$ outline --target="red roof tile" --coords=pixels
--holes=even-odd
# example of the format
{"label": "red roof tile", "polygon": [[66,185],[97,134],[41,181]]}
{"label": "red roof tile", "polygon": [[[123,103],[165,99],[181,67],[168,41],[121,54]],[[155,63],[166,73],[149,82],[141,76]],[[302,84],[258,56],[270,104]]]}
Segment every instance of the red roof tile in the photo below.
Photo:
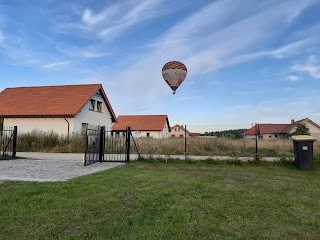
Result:
{"label": "red roof tile", "polygon": [[75,85],[53,86],[31,87],[7,88],[0,93],[0,116],[5,117],[71,117],[75,116],[96,92],[100,90],[106,102],[108,108],[114,121],[116,117],[103,89],[101,84],[87,84],[83,85]]}
{"label": "red roof tile", "polygon": [[162,131],[165,125],[165,123],[167,123],[169,128],[168,131],[170,131],[170,127],[167,115],[122,115],[117,118],[117,123],[114,124],[112,128],[114,130],[122,129],[127,127],[131,127],[132,130],[141,131]]}
{"label": "red roof tile", "polygon": [[194,134],[189,131],[184,129],[186,128],[183,127],[183,125],[179,125],[177,124],[169,129],[171,129],[171,132],[175,127],[176,129],[176,127],[181,129],[181,130],[186,132],[189,136],[190,135]]}
{"label": "red roof tile", "polygon": [[[258,128],[260,132],[260,134],[282,134],[287,133],[286,130],[291,124],[257,124]],[[247,130],[242,134],[244,135],[255,135],[256,130],[256,126],[253,126],[253,127]]]}

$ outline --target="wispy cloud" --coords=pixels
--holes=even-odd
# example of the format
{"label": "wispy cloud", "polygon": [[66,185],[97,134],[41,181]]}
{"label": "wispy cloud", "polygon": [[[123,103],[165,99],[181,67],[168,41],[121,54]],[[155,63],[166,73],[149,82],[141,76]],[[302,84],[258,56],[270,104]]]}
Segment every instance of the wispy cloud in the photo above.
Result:
{"label": "wispy cloud", "polygon": [[90,59],[101,58],[111,54],[110,53],[110,52],[106,50],[102,47],[101,46],[97,46],[79,47],[67,45],[63,45],[65,46],[58,46],[56,47],[57,51],[58,51],[64,54],[69,57],[72,57],[77,59],[81,58]]}
{"label": "wispy cloud", "polygon": [[59,66],[65,65],[70,63],[70,61],[61,61],[63,62],[58,62],[45,65],[41,66],[40,68],[46,69],[50,69],[55,68]]}
{"label": "wispy cloud", "polygon": [[[216,1],[195,12],[169,29],[152,42],[160,44],[153,45],[151,50],[139,57],[139,60],[128,65],[119,73],[111,73],[109,77],[123,87],[113,92],[115,99],[120,99],[127,95],[138,105],[151,101],[156,101],[157,97],[170,92],[162,79],[160,71],[164,63],[171,60],[181,60],[188,66],[188,78],[198,79],[194,76],[208,72],[215,71],[234,64],[242,63],[265,57],[282,58],[296,54],[314,43],[314,39],[303,36],[284,45],[272,48],[269,42],[285,30],[288,26],[286,9],[295,6],[310,6],[312,2],[302,4],[297,0],[283,1],[279,5],[277,1],[272,1],[268,4],[261,3],[252,5],[249,0],[244,4],[228,0],[223,1]],[[143,85],[144,92],[140,93]]]}
{"label": "wispy cloud", "polygon": [[[108,3],[101,11],[95,11],[91,8],[88,7],[84,9],[80,17],[79,21],[62,22],[58,24],[58,29],[65,29],[91,33],[89,36],[92,36],[100,38],[106,41],[111,41],[122,35],[127,33],[128,28],[136,25],[139,23],[144,23],[150,19],[154,19],[161,15],[165,14],[163,10],[167,8],[162,7],[169,0],[150,0],[146,1],[140,0],[135,1],[127,0],[122,1],[118,1],[114,3]],[[83,36],[88,37],[87,34]],[[64,32],[68,33],[70,32],[66,31]]]}
{"label": "wispy cloud", "polygon": [[4,35],[0,30],[0,48],[3,44],[4,42],[5,37],[4,39]]}
{"label": "wispy cloud", "polygon": [[201,96],[197,95],[193,95],[195,96],[180,96],[175,99],[178,101],[189,101],[201,98]]}
{"label": "wispy cloud", "polygon": [[320,79],[320,64],[317,57],[313,55],[311,56],[310,56],[306,63],[302,64],[297,64],[292,66],[291,69],[294,72],[298,72],[306,74],[313,78],[318,79]]}
{"label": "wispy cloud", "polygon": [[300,1],[300,4],[298,5],[293,5],[287,8],[286,10],[287,16],[285,20],[287,21],[285,22],[291,23],[297,18],[301,15],[304,10],[311,5],[317,2],[317,0],[308,0],[304,1]]}
{"label": "wispy cloud", "polygon": [[288,78],[288,80],[292,81],[296,81],[300,80],[300,77],[293,75],[289,75]]}

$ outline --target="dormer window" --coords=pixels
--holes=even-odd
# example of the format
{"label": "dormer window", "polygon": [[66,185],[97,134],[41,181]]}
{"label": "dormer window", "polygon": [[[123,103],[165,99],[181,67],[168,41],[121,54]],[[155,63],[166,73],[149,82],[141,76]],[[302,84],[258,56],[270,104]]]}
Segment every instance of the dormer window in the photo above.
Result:
{"label": "dormer window", "polygon": [[95,103],[96,101],[92,99],[91,98],[90,103],[91,104],[89,110],[95,111]]}
{"label": "dormer window", "polygon": [[97,112],[102,112],[102,102],[98,101],[97,102]]}

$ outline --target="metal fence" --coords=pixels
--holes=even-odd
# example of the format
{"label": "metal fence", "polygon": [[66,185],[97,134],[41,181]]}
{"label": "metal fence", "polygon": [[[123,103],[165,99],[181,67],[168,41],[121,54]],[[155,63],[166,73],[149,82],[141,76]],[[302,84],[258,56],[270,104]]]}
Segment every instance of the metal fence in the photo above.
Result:
{"label": "metal fence", "polygon": [[[178,158],[196,156],[212,158],[213,157],[229,157],[233,158],[244,157],[252,159],[256,159],[268,157],[291,157],[293,153],[293,147],[292,140],[283,136],[266,136],[262,140],[259,136],[259,131],[254,130],[255,124],[240,124],[236,125],[203,125],[199,126],[189,125],[176,125],[172,127],[167,137],[162,138],[150,137],[139,137],[135,138],[140,152],[144,157],[154,156],[152,157]],[[315,154],[320,153],[319,143],[315,141]],[[135,135],[133,130],[131,134]],[[248,133],[247,129],[251,129]]]}
{"label": "metal fence", "polygon": [[17,134],[17,126],[13,126],[15,127],[2,127],[4,128],[0,130],[0,160],[9,159],[14,159],[16,158],[16,154]]}
{"label": "metal fence", "polygon": [[139,151],[136,145],[133,137],[131,133],[130,127],[122,129],[112,130],[107,130],[102,127],[99,129],[87,129],[86,134],[86,148],[84,156],[84,166],[89,165],[98,162],[128,162],[130,159],[130,154],[132,146],[131,141],[132,141],[139,156]]}

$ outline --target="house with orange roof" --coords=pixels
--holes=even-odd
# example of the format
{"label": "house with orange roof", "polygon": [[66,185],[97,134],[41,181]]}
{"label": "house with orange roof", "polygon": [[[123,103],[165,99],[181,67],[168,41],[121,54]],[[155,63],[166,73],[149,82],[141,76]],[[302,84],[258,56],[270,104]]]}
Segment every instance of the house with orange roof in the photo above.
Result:
{"label": "house with orange roof", "polygon": [[268,140],[277,139],[283,139],[288,137],[288,135],[294,132],[299,124],[305,124],[309,129],[310,135],[314,138],[318,140],[320,140],[320,127],[319,125],[308,118],[303,119],[298,121],[295,121],[292,119],[290,124],[257,124],[244,132],[243,134],[244,138],[249,139],[255,139],[257,133],[258,138],[261,139],[270,139]]}
{"label": "house with orange roof", "polygon": [[104,126],[110,129],[112,125],[116,120],[116,116],[101,84],[85,84],[81,85],[46,86],[34,87],[29,87],[7,88],[0,93],[0,118],[4,119],[4,126],[18,126],[19,133],[26,133],[34,130],[46,132],[54,132],[60,134],[69,134],[73,132],[79,132],[92,127]]}
{"label": "house with orange roof", "polygon": [[190,132],[191,131],[186,130],[183,126],[184,125],[180,125],[176,124],[175,126],[171,127],[171,132],[169,133],[170,137],[185,137],[185,136],[189,137],[193,137],[198,136],[198,134]]}
{"label": "house with orange roof", "polygon": [[167,115],[121,115],[117,117],[117,121],[112,127],[112,131],[120,131],[128,127],[131,127],[132,134],[136,137],[146,137],[161,138],[165,138],[169,137],[170,127],[169,121]]}

